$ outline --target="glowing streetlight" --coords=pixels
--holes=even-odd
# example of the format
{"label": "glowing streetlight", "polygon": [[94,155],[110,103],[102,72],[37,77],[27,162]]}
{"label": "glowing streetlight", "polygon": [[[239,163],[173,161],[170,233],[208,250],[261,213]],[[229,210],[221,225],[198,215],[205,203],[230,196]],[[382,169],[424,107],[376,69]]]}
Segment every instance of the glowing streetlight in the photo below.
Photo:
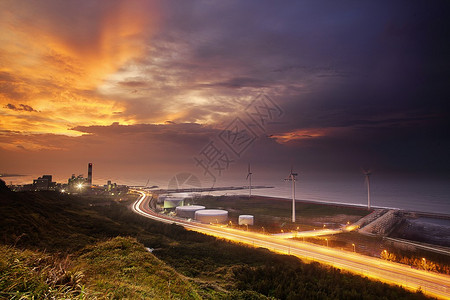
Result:
{"label": "glowing streetlight", "polygon": [[77,187],[80,191],[82,189],[83,185],[84,184],[80,183],[78,185],[77,183]]}
{"label": "glowing streetlight", "polygon": [[355,252],[356,252],[355,244],[353,242],[352,244],[354,253]]}
{"label": "glowing streetlight", "polygon": [[327,246],[328,248],[329,245],[327,237],[325,240],[326,240]]}

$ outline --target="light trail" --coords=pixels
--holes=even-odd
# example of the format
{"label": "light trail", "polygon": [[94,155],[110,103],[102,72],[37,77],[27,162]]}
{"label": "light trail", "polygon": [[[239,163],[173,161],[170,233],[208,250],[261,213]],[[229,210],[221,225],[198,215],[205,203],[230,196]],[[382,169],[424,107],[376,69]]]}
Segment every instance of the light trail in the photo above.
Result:
{"label": "light trail", "polygon": [[176,219],[160,215],[151,210],[148,205],[149,198],[143,191],[137,191],[142,195],[132,206],[133,211],[143,216],[162,222],[170,224],[174,223],[182,226],[189,230],[192,230],[217,237],[256,247],[262,247],[280,253],[294,255],[300,258],[322,263],[357,274],[391,284],[399,285],[414,291],[420,289],[426,294],[437,297],[446,299],[450,299],[450,276],[422,270],[414,269],[408,266],[373,257],[361,255],[356,253],[295,241],[275,238],[271,236],[263,234],[204,224]]}

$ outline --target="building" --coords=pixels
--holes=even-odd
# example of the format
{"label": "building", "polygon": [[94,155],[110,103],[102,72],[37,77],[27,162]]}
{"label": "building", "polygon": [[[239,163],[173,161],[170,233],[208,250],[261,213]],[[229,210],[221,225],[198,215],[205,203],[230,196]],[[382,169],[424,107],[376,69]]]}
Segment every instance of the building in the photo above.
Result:
{"label": "building", "polygon": [[68,185],[69,191],[74,192],[78,192],[82,190],[82,189],[85,185],[87,181],[87,179],[82,176],[84,175],[79,175],[76,177],[75,178],[75,174],[72,174],[71,178],[68,179]]}
{"label": "building", "polygon": [[53,190],[55,189],[55,185],[56,183],[52,181],[52,175],[43,175],[43,176],[33,180],[33,183],[31,189],[36,191],[49,190]]}

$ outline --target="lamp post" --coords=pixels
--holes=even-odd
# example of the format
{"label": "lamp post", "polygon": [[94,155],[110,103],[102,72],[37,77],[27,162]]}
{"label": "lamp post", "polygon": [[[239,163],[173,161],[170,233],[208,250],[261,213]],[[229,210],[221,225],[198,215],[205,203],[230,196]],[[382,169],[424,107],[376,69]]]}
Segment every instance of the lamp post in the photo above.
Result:
{"label": "lamp post", "polygon": [[356,252],[355,244],[353,242],[352,244],[354,253],[355,252]]}
{"label": "lamp post", "polygon": [[328,248],[329,245],[327,237],[325,240],[326,240],[327,246]]}

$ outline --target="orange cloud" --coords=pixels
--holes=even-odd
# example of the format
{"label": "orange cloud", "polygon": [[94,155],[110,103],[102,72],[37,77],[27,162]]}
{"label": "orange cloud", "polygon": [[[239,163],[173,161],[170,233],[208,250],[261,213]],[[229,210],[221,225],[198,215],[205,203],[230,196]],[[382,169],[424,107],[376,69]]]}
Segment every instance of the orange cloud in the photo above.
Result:
{"label": "orange cloud", "polygon": [[327,128],[316,128],[314,129],[299,129],[292,131],[289,132],[272,135],[271,138],[275,139],[278,143],[283,144],[285,144],[291,142],[305,140],[315,138],[322,137],[328,134],[331,130]]}
{"label": "orange cloud", "polygon": [[69,135],[79,134],[68,129],[82,125],[103,125],[118,121],[125,124],[133,124],[133,120],[120,118],[120,112],[125,110],[125,105],[96,91],[105,78],[144,53],[145,46],[157,25],[157,7],[152,3],[122,0],[95,3],[74,1],[19,2],[15,1],[3,1],[0,6],[0,130],[10,130],[28,133],[59,133]]}

